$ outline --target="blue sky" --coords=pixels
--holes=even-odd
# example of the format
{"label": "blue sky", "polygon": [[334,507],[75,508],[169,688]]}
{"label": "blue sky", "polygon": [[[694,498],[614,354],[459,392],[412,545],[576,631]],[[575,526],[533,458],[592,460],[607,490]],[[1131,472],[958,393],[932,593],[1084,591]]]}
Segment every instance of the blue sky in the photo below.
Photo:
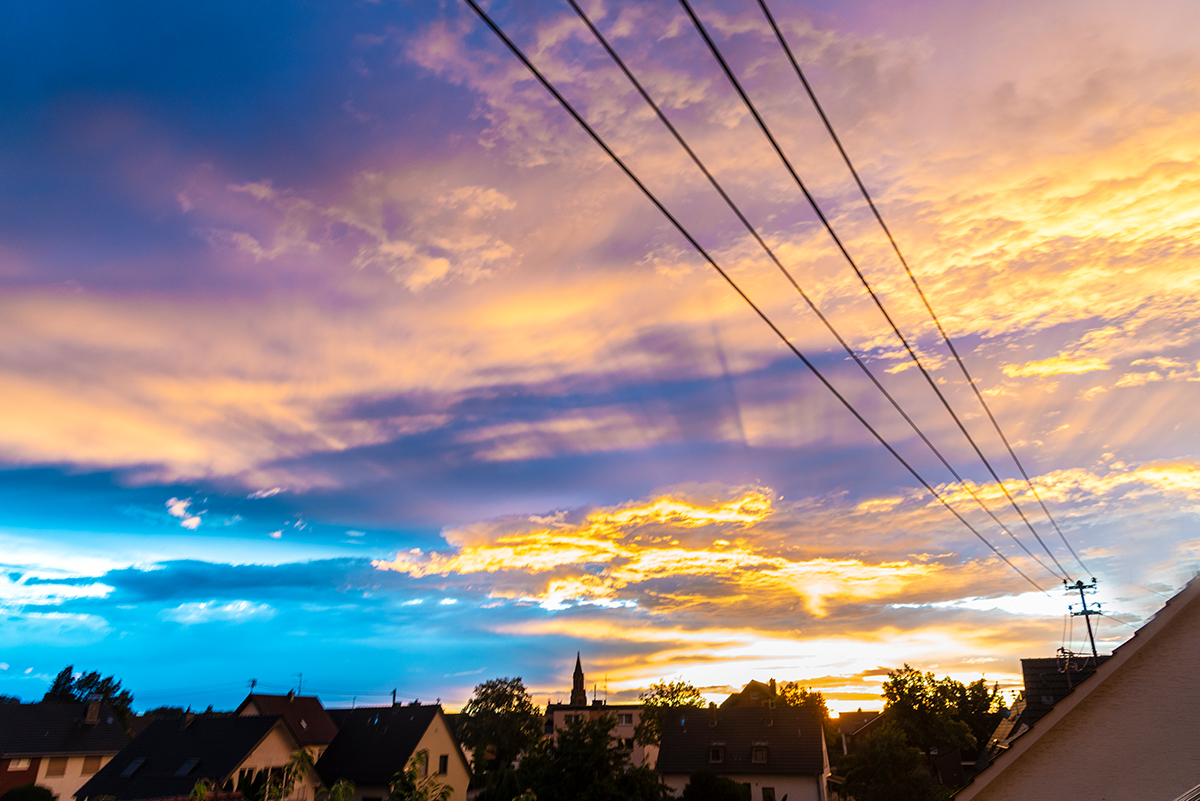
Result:
{"label": "blue sky", "polygon": [[[987,535],[1050,592],[1037,594],[932,501],[763,327],[460,3],[49,4],[14,8],[0,40],[0,693],[36,699],[64,664],[120,676],[144,709],[163,704],[232,707],[256,678],[266,690],[303,685],[334,705],[399,695],[460,705],[483,678],[522,675],[540,702],[565,695],[576,650],[614,698],[629,698],[656,679],[681,676],[715,694],[753,678],[808,681],[844,708],[877,706],[880,669],[904,663],[968,678],[983,672],[1013,686],[1020,656],[1048,655],[1062,644],[1067,598],[994,526]],[[911,3],[780,3],[775,9],[866,181],[1067,537],[1101,583],[1105,648],[1120,642],[1200,565],[1197,305],[1196,11],[1189,3]],[[588,10],[835,323],[955,464],[998,509],[1003,497],[894,341],[674,4],[593,3]],[[963,494],[780,280],[564,4],[492,4],[498,19],[770,314],[913,464],[961,504]],[[850,183],[752,2],[698,6],[835,224],[1024,508],[1038,511]],[[1034,525],[1074,577],[1079,570],[1045,518]],[[1000,515],[1033,548],[1012,511]]]}

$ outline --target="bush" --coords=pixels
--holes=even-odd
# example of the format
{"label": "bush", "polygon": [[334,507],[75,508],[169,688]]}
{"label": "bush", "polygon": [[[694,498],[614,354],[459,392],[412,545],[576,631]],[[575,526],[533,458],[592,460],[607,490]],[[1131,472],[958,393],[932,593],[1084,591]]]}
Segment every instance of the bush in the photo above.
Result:
{"label": "bush", "polygon": [[0,801],[54,801],[54,795],[51,790],[44,787],[33,784],[29,784],[16,787],[11,789],[7,792],[0,796]]}

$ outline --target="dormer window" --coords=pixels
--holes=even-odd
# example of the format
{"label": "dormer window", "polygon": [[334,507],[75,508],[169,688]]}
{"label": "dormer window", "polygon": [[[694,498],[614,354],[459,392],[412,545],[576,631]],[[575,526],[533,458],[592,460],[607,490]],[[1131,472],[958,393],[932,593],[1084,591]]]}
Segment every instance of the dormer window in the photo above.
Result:
{"label": "dormer window", "polygon": [[724,746],[715,745],[710,747],[710,753],[709,760],[711,764],[722,764],[725,760],[725,750]]}
{"label": "dormer window", "polygon": [[196,766],[200,760],[198,757],[190,757],[177,770],[174,775],[177,777],[186,777]]}
{"label": "dormer window", "polygon": [[120,774],[119,778],[129,778],[143,765],[146,760],[146,757],[136,757],[128,764]]}
{"label": "dormer window", "polygon": [[751,762],[755,764],[764,764],[768,762],[768,747],[765,745],[756,745],[752,747]]}

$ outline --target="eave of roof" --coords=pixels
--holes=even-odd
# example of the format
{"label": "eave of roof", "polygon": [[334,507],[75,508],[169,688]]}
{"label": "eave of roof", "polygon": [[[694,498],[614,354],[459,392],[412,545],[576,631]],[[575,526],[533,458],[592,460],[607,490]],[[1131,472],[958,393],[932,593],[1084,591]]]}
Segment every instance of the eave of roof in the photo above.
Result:
{"label": "eave of roof", "polygon": [[1046,733],[1101,686],[1111,676],[1131,659],[1164,628],[1170,623],[1179,612],[1200,597],[1200,578],[1191,580],[1186,587],[1168,601],[1151,620],[1135,632],[1132,638],[1114,650],[1113,654],[1085,681],[1073,692],[1055,705],[1052,710],[1030,727],[1028,731],[1012,741],[1010,746],[987,767],[975,776],[968,785],[955,794],[956,801],[969,801],[987,788],[991,781],[1025,753],[1037,745]]}

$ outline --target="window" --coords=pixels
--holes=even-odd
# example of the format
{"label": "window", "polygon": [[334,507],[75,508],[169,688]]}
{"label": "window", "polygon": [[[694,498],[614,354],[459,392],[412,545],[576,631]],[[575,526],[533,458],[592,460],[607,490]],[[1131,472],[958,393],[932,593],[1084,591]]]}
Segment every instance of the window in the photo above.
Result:
{"label": "window", "polygon": [[554,733],[554,724],[552,719],[546,719],[544,726],[544,732],[547,736]]}
{"label": "window", "polygon": [[757,745],[752,747],[751,762],[758,764],[765,764],[768,760],[768,748],[764,745]]}
{"label": "window", "polygon": [[632,713],[618,713],[618,725],[633,725],[633,717]]}
{"label": "window", "polygon": [[143,765],[146,760],[146,757],[136,757],[124,768],[119,777],[122,778],[129,778]]}
{"label": "window", "polygon": [[438,763],[438,775],[446,775],[448,772],[448,755],[440,755]]}
{"label": "window", "polygon": [[714,764],[723,763],[725,750],[723,746],[712,746],[710,749],[709,761]]}
{"label": "window", "polygon": [[88,776],[95,774],[101,768],[102,757],[98,755],[93,756],[84,756],[81,775]]}
{"label": "window", "polygon": [[50,757],[47,763],[46,777],[61,777],[65,776],[68,759],[67,757]]}
{"label": "window", "polygon": [[620,741],[624,747],[632,750],[634,746],[634,738],[624,738]]}
{"label": "window", "polygon": [[30,770],[31,760],[28,758],[20,758],[18,759],[11,759],[7,767],[7,771],[14,772]]}
{"label": "window", "polygon": [[775,789],[772,787],[762,787],[762,801],[776,801]]}
{"label": "window", "polygon": [[176,770],[175,775],[177,777],[186,777],[196,766],[200,761],[198,757],[190,757]]}
{"label": "window", "polygon": [[582,716],[579,714],[568,714],[564,716],[564,722],[568,724],[568,725],[576,721],[580,720]]}

